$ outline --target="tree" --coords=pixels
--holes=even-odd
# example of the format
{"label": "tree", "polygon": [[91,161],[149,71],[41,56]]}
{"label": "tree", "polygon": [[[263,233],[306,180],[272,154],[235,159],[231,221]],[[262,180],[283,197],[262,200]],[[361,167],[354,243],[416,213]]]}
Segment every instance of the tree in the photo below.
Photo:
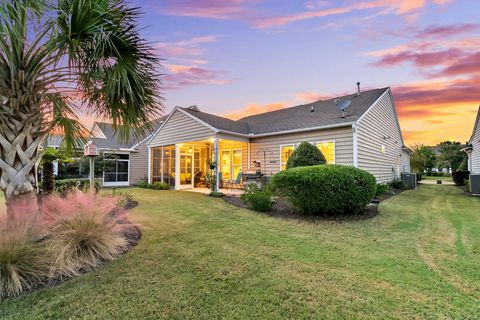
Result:
{"label": "tree", "polygon": [[418,172],[431,171],[434,166],[435,168],[436,160],[437,162],[436,156],[432,150],[428,147],[423,145],[418,145],[418,144],[412,147],[413,152],[410,159],[411,163],[412,170]]}
{"label": "tree", "polygon": [[444,141],[439,144],[440,148],[440,153],[438,159],[440,167],[446,167],[452,169],[452,171],[457,171],[461,163],[466,156],[466,153],[461,151],[462,147],[461,142]]}
{"label": "tree", "polygon": [[60,129],[65,135],[64,143],[67,149],[73,148],[83,129],[76,115],[77,108],[81,105],[96,116],[110,118],[121,137],[126,138],[130,129],[140,132],[147,126],[150,118],[162,110],[161,98],[158,92],[159,74],[157,70],[159,59],[152,54],[152,49],[139,35],[136,20],[139,14],[138,8],[132,8],[121,0],[1,0],[0,8],[0,188],[4,191],[8,208],[14,200],[30,201],[35,199],[36,181],[36,170],[42,157],[40,147],[46,136],[54,129]]}
{"label": "tree", "polygon": [[293,152],[290,156],[287,161],[286,167],[287,169],[296,167],[305,166],[311,166],[325,164],[326,160],[324,156],[320,150],[315,146],[310,143],[306,142],[302,142]]}

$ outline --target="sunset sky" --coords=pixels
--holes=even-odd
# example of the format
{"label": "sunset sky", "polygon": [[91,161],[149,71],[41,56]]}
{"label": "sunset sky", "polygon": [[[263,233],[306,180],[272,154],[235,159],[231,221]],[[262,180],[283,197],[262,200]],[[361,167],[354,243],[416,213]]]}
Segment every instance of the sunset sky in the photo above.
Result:
{"label": "sunset sky", "polygon": [[167,112],[176,105],[185,106],[196,105],[203,111],[234,118],[314,101],[322,98],[351,93],[356,90],[356,82],[360,81],[363,89],[391,86],[393,91],[406,144],[420,143],[434,144],[447,139],[465,141],[469,139],[480,100],[480,0],[280,0],[138,0],[131,3],[140,7],[147,14],[141,19],[142,35],[151,42],[159,56],[164,59],[162,70],[164,74],[163,93]]}

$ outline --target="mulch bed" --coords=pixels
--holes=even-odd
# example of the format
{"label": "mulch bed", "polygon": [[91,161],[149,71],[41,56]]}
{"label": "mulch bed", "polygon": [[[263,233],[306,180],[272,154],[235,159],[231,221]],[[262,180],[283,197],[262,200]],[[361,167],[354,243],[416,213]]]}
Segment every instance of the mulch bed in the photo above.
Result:
{"label": "mulch bed", "polygon": [[[378,213],[378,205],[373,203],[369,205],[361,212],[357,214],[329,215],[321,215],[315,216],[302,214],[295,210],[286,199],[277,197],[274,202],[271,211],[264,214],[284,219],[288,219],[312,222],[328,221],[339,222],[339,223],[353,221],[359,221],[369,219],[375,217]],[[226,202],[241,208],[249,208],[238,196],[224,196],[223,198]]]}

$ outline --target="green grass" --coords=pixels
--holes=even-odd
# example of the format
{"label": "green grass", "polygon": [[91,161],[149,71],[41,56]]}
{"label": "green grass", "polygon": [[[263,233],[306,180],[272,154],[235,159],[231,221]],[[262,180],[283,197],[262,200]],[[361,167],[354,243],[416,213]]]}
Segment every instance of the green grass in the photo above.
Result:
{"label": "green grass", "polygon": [[0,304],[0,319],[113,319],[260,318],[354,318],[377,319],[400,318],[477,318],[480,310],[480,199],[466,196],[457,187],[424,185],[415,191],[407,191],[382,203],[379,216],[367,221],[343,223],[321,222],[316,224],[276,218],[231,206],[221,200],[194,193],[137,189],[130,190],[141,204],[131,212],[132,218],[142,225],[143,239],[133,251],[96,271],[59,286],[8,300]]}
{"label": "green grass", "polygon": [[447,181],[445,180],[451,181],[452,179],[452,177],[450,176],[436,176],[438,177],[432,176],[427,176],[423,175],[422,178],[422,180],[440,180]]}

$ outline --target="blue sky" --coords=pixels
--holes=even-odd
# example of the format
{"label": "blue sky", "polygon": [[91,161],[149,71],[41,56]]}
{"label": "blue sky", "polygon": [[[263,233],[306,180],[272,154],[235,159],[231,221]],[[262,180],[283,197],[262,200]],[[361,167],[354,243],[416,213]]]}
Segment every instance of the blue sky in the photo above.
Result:
{"label": "blue sky", "polygon": [[215,0],[200,1],[188,0],[138,0],[131,3],[140,7],[145,14],[141,19],[142,35],[150,41],[164,62],[162,68],[164,75],[163,92],[167,112],[176,105],[187,106],[195,104],[204,111],[233,118],[309,102],[354,91],[359,80],[363,89],[392,86],[402,126],[407,143],[435,143],[446,139],[467,140],[473,125],[475,113],[480,103],[480,24],[478,20],[480,0],[397,0],[319,1]]}

